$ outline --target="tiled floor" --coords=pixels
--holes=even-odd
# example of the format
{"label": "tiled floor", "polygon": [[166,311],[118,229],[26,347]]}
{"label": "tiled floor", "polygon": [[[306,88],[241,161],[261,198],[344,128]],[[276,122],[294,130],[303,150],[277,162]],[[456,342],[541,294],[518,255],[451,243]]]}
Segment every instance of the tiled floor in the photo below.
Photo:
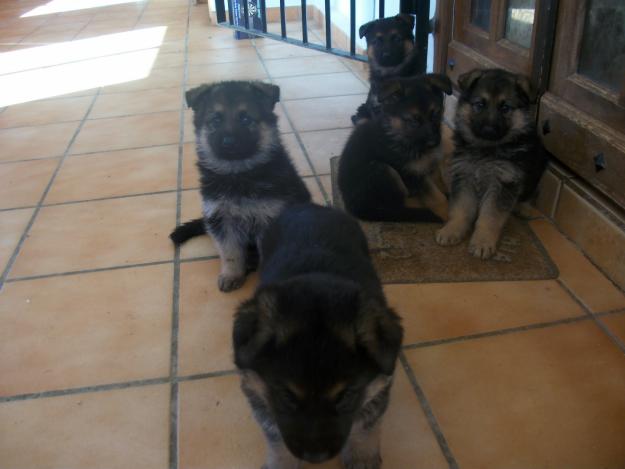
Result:
{"label": "tiled floor", "polygon": [[[231,319],[235,306],[254,291],[254,275],[235,293],[221,294],[214,284],[219,262],[209,238],[196,238],[176,253],[166,236],[178,221],[200,215],[191,118],[182,101],[184,88],[209,80],[244,77],[270,80],[282,87],[283,102],[277,108],[283,140],[318,204],[329,202],[329,158],[338,154],[350,131],[350,116],[368,89],[357,69],[339,58],[266,40],[235,41],[230,31],[209,26],[205,6],[188,6],[186,0],[67,1],[4,0],[0,7],[0,422],[0,469],[172,468],[257,469],[263,460],[263,441],[238,386],[230,350]],[[391,285],[385,286],[390,302],[403,317],[406,340],[383,432],[383,451],[386,469],[625,468],[625,296],[544,218],[530,223],[560,269],[560,279],[546,281]]]}

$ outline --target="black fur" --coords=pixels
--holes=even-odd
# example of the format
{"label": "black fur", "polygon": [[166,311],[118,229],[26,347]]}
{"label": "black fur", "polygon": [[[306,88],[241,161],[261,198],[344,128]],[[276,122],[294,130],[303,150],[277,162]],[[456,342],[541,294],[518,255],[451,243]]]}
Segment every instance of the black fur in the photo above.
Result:
{"label": "black fur", "polygon": [[[387,306],[380,282],[369,257],[366,239],[357,222],[344,213],[330,208],[308,204],[289,207],[269,226],[261,246],[260,283],[253,298],[242,305],[236,315],[233,333],[235,363],[242,372],[242,386],[256,417],[267,436],[270,454],[267,468],[279,456],[296,464],[298,458],[316,463],[328,459],[341,452],[348,467],[379,467],[379,455],[376,437],[380,419],[388,403],[388,391],[402,339],[402,329],[397,315]],[[369,435],[372,441],[362,445]],[[350,434],[361,438],[347,439]]]}
{"label": "black fur", "polygon": [[[427,75],[410,79],[387,81],[381,91],[382,113],[374,119],[361,124],[355,128],[344,149],[339,163],[338,184],[346,209],[356,217],[373,221],[440,222],[445,213],[433,214],[429,203],[424,204],[427,208],[411,208],[406,206],[406,198],[411,195],[427,201],[436,195],[444,205],[444,196],[438,193],[430,178],[438,169],[438,160],[442,154],[436,150],[440,143],[440,128],[443,105],[443,93],[451,93],[451,82],[443,75]],[[443,208],[438,212],[447,212]]]}
{"label": "black fur", "polygon": [[400,14],[393,17],[375,20],[365,24],[358,29],[360,37],[366,37],[367,45],[367,53],[369,60],[369,72],[370,90],[368,94],[367,101],[358,108],[356,114],[352,116],[352,123],[358,124],[374,117],[380,113],[381,109],[378,95],[383,82],[390,79],[413,76],[419,73],[418,66],[418,56],[413,33],[415,20],[413,16],[408,14]]}
{"label": "black fur", "polygon": [[170,237],[174,243],[180,244],[193,237],[205,233],[211,234],[219,249],[223,268],[218,283],[222,292],[240,287],[250,264],[248,247],[257,245],[267,225],[287,205],[310,201],[310,194],[299,177],[280,140],[274,107],[279,98],[279,87],[259,82],[231,81],[201,86],[187,92],[186,98],[194,113],[194,123],[203,209],[202,230],[198,219],[177,227]]}

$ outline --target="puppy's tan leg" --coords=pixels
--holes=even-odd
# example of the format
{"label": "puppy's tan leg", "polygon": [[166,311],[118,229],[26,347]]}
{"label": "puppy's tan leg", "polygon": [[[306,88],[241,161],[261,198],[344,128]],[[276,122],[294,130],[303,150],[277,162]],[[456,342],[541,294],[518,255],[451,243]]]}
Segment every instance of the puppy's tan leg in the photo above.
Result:
{"label": "puppy's tan leg", "polygon": [[380,440],[381,418],[372,428],[365,428],[360,425],[352,430],[346,445],[341,454],[341,458],[345,469],[380,469],[382,464],[380,452]]}
{"label": "puppy's tan leg", "polygon": [[495,253],[497,244],[501,231],[511,213],[498,207],[495,197],[487,197],[482,203],[476,223],[474,232],[471,238],[469,246],[469,252],[474,256],[482,259],[486,259],[490,257]]}
{"label": "puppy's tan leg", "polygon": [[300,461],[290,453],[282,441],[268,441],[267,449],[268,451],[266,464],[260,469],[300,469]]}
{"label": "puppy's tan leg", "polygon": [[468,189],[464,189],[451,199],[449,207],[449,218],[447,223],[436,234],[436,240],[439,245],[454,245],[460,242],[469,230],[476,216],[478,207],[478,201],[476,195]]}
{"label": "puppy's tan leg", "polygon": [[245,281],[246,267],[246,246],[234,237],[225,236],[223,239],[213,238],[218,249],[221,262],[221,271],[218,280],[218,286],[220,291],[227,292],[240,288]]}
{"label": "puppy's tan leg", "polygon": [[446,197],[434,182],[429,178],[424,179],[425,191],[421,198],[425,207],[429,209],[444,221],[448,221],[448,202]]}

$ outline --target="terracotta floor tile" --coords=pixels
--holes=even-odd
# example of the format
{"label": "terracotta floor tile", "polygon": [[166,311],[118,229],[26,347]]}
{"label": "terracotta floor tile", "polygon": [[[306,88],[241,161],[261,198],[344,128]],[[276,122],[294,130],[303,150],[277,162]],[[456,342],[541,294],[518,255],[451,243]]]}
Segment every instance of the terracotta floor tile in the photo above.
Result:
{"label": "terracotta floor tile", "polygon": [[4,357],[0,365],[0,373],[3,377],[0,387],[0,395],[7,396],[168,376],[170,363],[171,309],[173,266],[169,264],[155,266],[48,278],[7,284],[0,296],[0,336]]}
{"label": "terracotta floor tile", "polygon": [[196,188],[199,187],[199,173],[196,164],[197,159],[195,147],[195,143],[184,143],[183,151],[182,189]]}
{"label": "terracotta floor tile", "polygon": [[622,443],[622,436],[625,431],[625,356],[591,320],[580,323],[408,351],[408,359],[460,467],[467,468],[599,468],[621,468],[625,459],[625,447]]}
{"label": "terracotta floor tile", "polygon": [[217,278],[220,268],[220,260],[215,260],[185,263],[181,264],[180,283],[180,314],[179,337],[179,375],[188,375],[214,371],[229,370],[235,368],[232,359],[232,323],[235,311],[239,304],[252,296],[256,283],[256,275],[250,275],[241,289],[227,293],[219,292],[217,285]]}
{"label": "terracotta floor tile", "polygon": [[604,276],[594,267],[588,259],[550,223],[545,220],[536,220],[529,223],[560,270],[560,278],[592,312],[600,312],[613,310],[625,307],[625,295],[620,291]]}
{"label": "terracotta floor tile", "polygon": [[0,113],[0,127],[5,128],[27,126],[35,126],[54,123],[72,121],[79,121],[83,119],[92,100],[92,97],[77,97],[73,98],[65,98],[37,101],[8,107],[4,112]]}
{"label": "terracotta floor tile", "polygon": [[193,111],[189,109],[184,111],[184,143],[195,142],[196,141],[193,122]]}
{"label": "terracotta floor tile", "polygon": [[11,273],[13,277],[37,275],[166,260],[172,260],[174,250],[168,237],[169,232],[175,223],[175,212],[176,194],[162,194],[48,207],[42,208],[18,257]]}
{"label": "terracotta floor tile", "polygon": [[260,60],[256,59],[255,61],[243,62],[232,62],[215,65],[201,65],[189,66],[188,75],[188,82],[191,86],[203,83],[208,83],[226,80],[254,80],[268,78]]}
{"label": "terracotta floor tile", "polygon": [[[287,59],[268,60],[264,62],[271,77],[275,78],[301,75],[312,72],[319,73],[346,72],[347,68],[338,58],[330,56],[318,57],[299,57]],[[301,86],[307,86],[309,83],[304,84],[300,81]]]}
{"label": "terracotta floor tile", "polygon": [[314,50],[287,44],[277,43],[270,41],[267,45],[263,44],[257,47],[260,55],[264,60],[273,59],[282,59],[308,56],[325,57],[325,54]]}
{"label": "terracotta floor tile", "polygon": [[151,90],[145,90],[126,93],[105,94],[98,96],[94,106],[88,118],[93,119],[107,117],[124,116],[137,114],[179,110],[182,104],[181,91],[180,87]]}
{"label": "terracotta floor tile", "polygon": [[[275,84],[281,87],[281,99],[285,100],[350,95],[367,93],[368,89],[350,72],[336,73],[291,77],[274,79]],[[314,68],[302,69],[303,74],[311,70],[317,72]]]}
{"label": "terracotta floor tile", "polygon": [[190,66],[196,66],[208,64],[218,64],[234,62],[255,62],[259,59],[256,50],[252,47],[239,47],[241,48],[193,50],[188,53],[188,61]]}
{"label": "terracotta floor tile", "polygon": [[586,314],[581,308],[556,281],[540,281],[492,282],[444,283],[392,285],[385,285],[384,289],[389,303],[402,317],[405,333],[404,344],[463,336],[579,316]]}
{"label": "terracotta floor tile", "polygon": [[366,100],[366,94],[349,96],[320,98],[282,102],[293,122],[294,125],[298,131],[327,130],[341,128],[352,128],[351,117],[355,112],[358,106]]}
{"label": "terracotta floor tile", "polygon": [[320,175],[322,176],[318,176],[322,186],[324,189],[327,195],[329,202],[328,206],[329,205],[333,205],[333,196],[332,187],[331,176],[329,175]]}
{"label": "terracotta floor tile", "polygon": [[153,69],[165,68],[172,67],[184,67],[185,57],[183,52],[166,52],[160,51],[153,65]]}
{"label": "terracotta floor tile", "polygon": [[[188,241],[182,246],[180,254],[182,259],[186,259],[209,256],[217,256],[218,252],[210,236],[207,235],[194,238]],[[201,197],[198,189],[194,189],[182,192],[181,199],[181,223],[202,217],[201,204]],[[171,225],[170,230],[174,229],[175,225]]]}
{"label": "terracotta floor tile", "polygon": [[340,156],[347,140],[352,131],[351,127],[346,129],[331,130],[311,132],[305,132],[300,135],[315,168],[316,174],[330,174],[330,159],[335,156]]}
{"label": "terracotta floor tile", "polygon": [[309,176],[313,174],[313,172],[294,133],[290,133],[288,134],[283,134],[281,137],[286,150],[295,166],[297,171],[300,176]]}
{"label": "terracotta floor tile", "polygon": [[[261,466],[265,455],[265,443],[260,429],[252,416],[248,403],[239,388],[239,377],[235,375],[198,381],[185,382],[180,385],[180,468],[222,468],[241,469]],[[429,428],[418,401],[403,371],[398,369],[391,396],[390,406],[384,418],[381,443],[384,467],[394,469],[413,467],[434,468],[443,468],[447,467],[436,440]],[[341,467],[337,459],[321,465],[304,464],[302,469],[337,469]],[[220,438],[222,434],[236,435],[232,438]]]}
{"label": "terracotta floor tile", "polygon": [[310,176],[308,177],[304,177],[303,180],[312,196],[312,202],[321,205],[326,205],[327,203],[324,195],[320,188],[319,184],[314,176]]}
{"label": "terracotta floor tile", "polygon": [[102,93],[115,93],[128,92],[140,90],[178,87],[182,85],[184,67],[167,67],[163,68],[152,69],[148,77],[123,83],[107,86],[102,88]]}
{"label": "terracotta floor tile", "polygon": [[37,205],[53,173],[59,162],[58,158],[0,164],[0,208],[8,208]]}
{"label": "terracotta floor tile", "polygon": [[281,133],[289,133],[294,131],[287,118],[285,114],[283,104],[281,103],[277,103],[274,109],[274,113],[278,116],[278,126]]}
{"label": "terracotta floor tile", "polygon": [[24,127],[0,130],[0,140],[2,144],[0,147],[0,161],[15,161],[34,158],[50,157],[63,155],[71,139],[79,124],[77,121],[71,123],[51,124],[42,126]]}
{"label": "terracotta floor tile", "polygon": [[600,319],[603,323],[607,325],[610,330],[616,337],[620,339],[623,344],[625,344],[625,312],[621,313],[602,317]]}
{"label": "terracotta floor tile", "polygon": [[91,154],[72,157],[66,159],[45,201],[46,204],[60,202],[92,199],[125,195],[145,193],[177,189],[177,183],[178,145],[173,145]]}
{"label": "terracotta floor tile", "polygon": [[34,209],[22,209],[20,210],[13,210],[4,212],[0,212],[0,272],[3,272],[28,223],[33,213]]}
{"label": "terracotta floor tile", "polygon": [[164,469],[168,467],[169,411],[169,385],[159,385],[119,390],[4,403],[0,404],[0,453],[4,467],[15,469],[78,469],[102,467],[109,469]]}
{"label": "terracotta floor tile", "polygon": [[157,113],[86,121],[71,149],[71,154],[77,154],[120,149],[173,144],[178,143],[180,136],[180,116],[178,111]]}

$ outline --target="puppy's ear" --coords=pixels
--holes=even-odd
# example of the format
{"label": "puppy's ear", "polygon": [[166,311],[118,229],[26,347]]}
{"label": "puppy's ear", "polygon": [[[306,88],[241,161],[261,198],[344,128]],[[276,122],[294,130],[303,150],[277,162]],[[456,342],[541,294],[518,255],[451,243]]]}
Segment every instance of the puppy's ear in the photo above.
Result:
{"label": "puppy's ear", "polygon": [[374,24],[377,20],[373,20],[375,21],[371,21],[360,26],[359,31],[359,36],[361,39],[367,34],[370,29]]}
{"label": "puppy's ear", "polygon": [[415,17],[412,15],[405,13],[401,13],[397,15],[396,14],[396,18],[404,22],[408,25],[411,30],[413,30],[415,25]]}
{"label": "puppy's ear", "polygon": [[200,98],[210,91],[214,85],[205,84],[189,90],[185,94],[185,96],[187,105],[195,111],[197,109],[198,105],[201,100]]}
{"label": "puppy's ear", "polygon": [[362,305],[363,311],[361,312],[363,320],[357,326],[357,343],[364,348],[380,369],[383,374],[391,375],[394,369],[396,360],[399,353],[403,337],[403,329],[401,325],[399,316],[391,309],[373,300],[364,300]]}
{"label": "puppy's ear", "polygon": [[451,96],[452,90],[452,83],[449,77],[443,74],[427,74],[426,76],[431,85],[446,94]]}
{"label": "puppy's ear", "polygon": [[252,84],[253,88],[257,90],[270,104],[271,109],[273,109],[275,105],[280,99],[280,90],[279,86],[274,85],[262,82],[253,82]]}
{"label": "puppy's ear", "polygon": [[233,340],[234,356],[237,367],[244,369],[250,368],[261,350],[276,334],[273,326],[277,303],[277,293],[269,289],[259,291],[252,299],[241,304],[236,313],[233,330]]}
{"label": "puppy's ear", "polygon": [[481,69],[474,69],[459,76],[458,81],[459,88],[463,92],[468,92],[470,88],[474,85],[474,83],[484,75],[485,71]]}
{"label": "puppy's ear", "polygon": [[380,87],[378,93],[378,97],[379,101],[383,104],[399,96],[403,92],[403,87],[400,80],[386,80],[380,84]]}
{"label": "puppy's ear", "polygon": [[529,103],[534,103],[536,100],[536,94],[534,89],[528,77],[521,75],[516,75],[515,79],[515,83],[517,87],[527,99]]}

